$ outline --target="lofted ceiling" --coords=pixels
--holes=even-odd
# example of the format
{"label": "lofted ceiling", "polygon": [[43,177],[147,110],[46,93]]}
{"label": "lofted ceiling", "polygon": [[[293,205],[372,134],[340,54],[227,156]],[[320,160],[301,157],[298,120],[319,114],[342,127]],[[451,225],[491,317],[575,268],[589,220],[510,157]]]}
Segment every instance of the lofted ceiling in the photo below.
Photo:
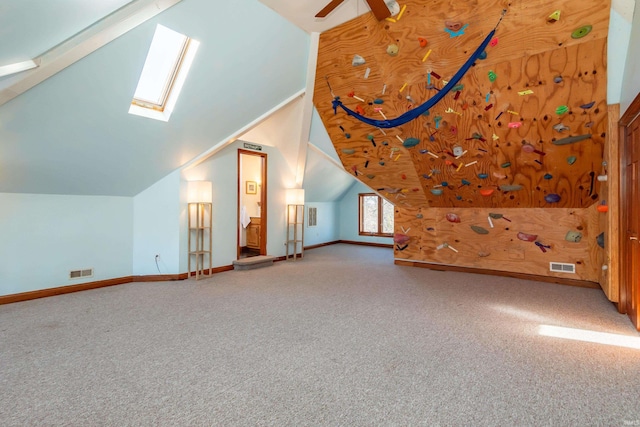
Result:
{"label": "lofted ceiling", "polygon": [[[205,0],[183,0],[174,6],[139,25],[4,104],[0,106],[0,192],[60,194],[133,196],[222,141],[229,141],[248,125],[305,88],[310,36],[256,0],[241,0],[233,2],[212,2]],[[160,23],[200,41],[200,47],[171,119],[166,123],[127,114],[155,27]],[[50,35],[59,34],[59,39],[51,40],[52,45],[85,25],[90,16],[97,17],[101,9],[97,8],[72,27],[61,18],[65,14],[73,15],[75,2],[55,2],[59,7],[48,19],[60,22],[61,28],[51,30]],[[30,8],[38,4],[17,1],[12,4],[15,23],[13,31],[17,31],[31,19]],[[15,32],[3,36],[15,42],[18,52],[27,52],[28,43]],[[34,42],[27,56],[46,48]],[[156,4],[166,4],[166,0],[156,0]],[[91,5],[106,2],[84,2]]]}
{"label": "lofted ceiling", "polygon": [[0,67],[14,63],[32,59],[42,54],[108,15],[132,1],[133,0],[102,0],[98,1],[72,0],[53,1],[47,0],[4,0],[0,6]]}
{"label": "lofted ceiling", "polygon": [[[68,66],[40,83],[0,106],[0,192],[134,196],[174,170],[186,164],[219,143],[235,138],[251,123],[305,88],[311,32],[323,32],[369,12],[365,0],[346,0],[324,20],[313,17],[329,0],[240,0],[233,2],[212,2],[204,0],[63,0],[54,2],[43,0],[10,0],[0,3],[0,66],[37,57],[69,41],[74,44],[74,34],[96,27],[124,9],[143,3],[166,10],[110,41],[99,34],[91,40],[94,52],[76,62],[67,59]],[[127,112],[155,26],[158,22],[201,41],[201,47],[174,114],[168,124],[131,116]],[[613,0],[625,22],[630,21],[634,0]],[[11,81],[22,78],[21,74],[0,78],[0,91]],[[624,38],[625,33],[618,24],[614,29]],[[614,41],[609,41],[618,46],[626,46],[626,41]]]}

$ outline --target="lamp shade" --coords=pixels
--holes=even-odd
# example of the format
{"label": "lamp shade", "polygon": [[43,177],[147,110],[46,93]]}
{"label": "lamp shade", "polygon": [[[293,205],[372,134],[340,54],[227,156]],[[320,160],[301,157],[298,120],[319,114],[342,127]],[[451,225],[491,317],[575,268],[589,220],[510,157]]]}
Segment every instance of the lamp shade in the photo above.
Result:
{"label": "lamp shade", "polygon": [[287,205],[304,205],[304,189],[287,189],[286,194],[286,201]]}
{"label": "lamp shade", "polygon": [[212,181],[188,181],[188,192],[187,199],[189,203],[212,203]]}

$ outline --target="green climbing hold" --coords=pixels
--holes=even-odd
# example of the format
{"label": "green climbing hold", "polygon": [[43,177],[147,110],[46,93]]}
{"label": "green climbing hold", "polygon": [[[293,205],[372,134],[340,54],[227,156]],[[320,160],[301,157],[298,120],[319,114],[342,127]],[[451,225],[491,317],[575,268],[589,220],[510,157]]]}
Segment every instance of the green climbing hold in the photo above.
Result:
{"label": "green climbing hold", "polygon": [[494,71],[489,71],[488,73],[488,77],[490,81],[490,82],[494,82],[497,78],[497,76]]}
{"label": "green climbing hold", "polygon": [[511,163],[510,162],[506,162],[502,164],[501,163],[501,168],[507,168],[511,166]]}
{"label": "green climbing hold", "polygon": [[411,137],[404,140],[402,145],[406,148],[410,148],[415,146],[419,144],[420,143],[420,139]]}
{"label": "green climbing hold", "polygon": [[488,230],[484,228],[479,226],[472,225],[470,226],[473,231],[479,234],[483,234],[484,235],[489,234],[489,232]]}
{"label": "green climbing hold", "polygon": [[556,112],[557,115],[561,115],[566,113],[570,110],[569,109],[566,105],[562,105],[562,106],[557,107],[555,112]]}
{"label": "green climbing hold", "polygon": [[576,156],[569,156],[567,159],[567,163],[570,165],[572,165],[576,162],[577,158]]}
{"label": "green climbing hold", "polygon": [[457,84],[452,89],[451,88],[452,92],[462,91],[464,89],[464,85],[462,84]]}
{"label": "green climbing hold", "polygon": [[518,191],[522,189],[523,188],[522,185],[515,184],[513,185],[500,185],[499,187],[501,191]]}
{"label": "green climbing hold", "polygon": [[585,36],[590,33],[592,29],[592,25],[586,25],[581,27],[580,27],[573,31],[571,35],[572,38],[577,39],[581,38]]}

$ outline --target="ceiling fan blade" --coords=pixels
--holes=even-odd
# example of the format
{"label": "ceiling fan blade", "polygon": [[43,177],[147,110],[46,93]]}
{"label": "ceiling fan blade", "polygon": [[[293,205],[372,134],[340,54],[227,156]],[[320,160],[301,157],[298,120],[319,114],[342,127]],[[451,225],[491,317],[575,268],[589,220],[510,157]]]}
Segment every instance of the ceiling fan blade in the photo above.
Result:
{"label": "ceiling fan blade", "polygon": [[392,15],[384,0],[366,0],[370,7],[376,18],[380,21]]}
{"label": "ceiling fan blade", "polygon": [[319,12],[314,16],[317,18],[323,18],[325,17],[344,1],[345,0],[333,0],[328,4]]}

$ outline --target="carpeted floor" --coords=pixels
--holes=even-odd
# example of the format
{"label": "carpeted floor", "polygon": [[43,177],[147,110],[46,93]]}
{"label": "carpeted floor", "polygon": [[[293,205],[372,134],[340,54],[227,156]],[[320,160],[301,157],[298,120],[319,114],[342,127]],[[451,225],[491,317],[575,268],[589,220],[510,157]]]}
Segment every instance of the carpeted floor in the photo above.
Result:
{"label": "carpeted floor", "polygon": [[394,266],[392,250],[348,245],[335,245],[307,251],[303,261],[276,263],[273,267],[239,272],[220,273],[208,280],[131,284],[0,306],[0,426],[431,426],[533,426],[640,425],[640,350],[539,335],[541,324],[610,333],[640,339],[626,316],[620,315],[599,290],[497,277]]}

